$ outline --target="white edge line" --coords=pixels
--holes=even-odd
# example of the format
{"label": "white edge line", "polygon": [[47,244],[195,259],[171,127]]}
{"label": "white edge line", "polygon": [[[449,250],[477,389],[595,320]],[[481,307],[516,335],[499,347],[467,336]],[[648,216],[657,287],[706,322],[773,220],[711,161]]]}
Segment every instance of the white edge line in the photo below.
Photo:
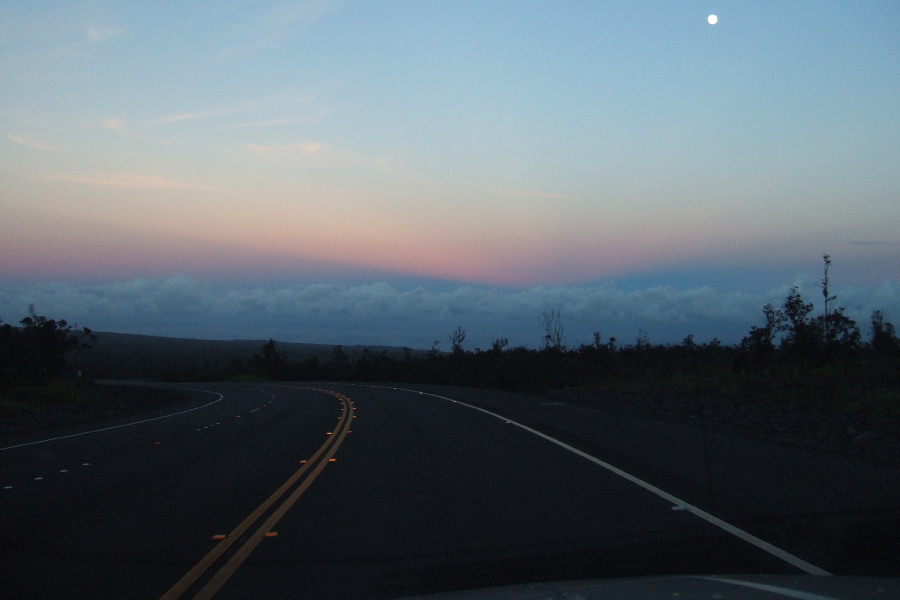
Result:
{"label": "white edge line", "polygon": [[453,402],[479,411],[512,424],[570,451],[598,465],[672,503],[681,506],[686,510],[731,534],[777,557],[811,575],[828,576],[832,574],[800,558],[710,514],[695,506],[682,500],[675,496],[616,467],[550,436],[517,422],[482,408],[436,394],[403,388],[384,388],[423,394]]}
{"label": "white edge line", "polygon": [[210,391],[191,388],[175,388],[184,390],[215,394],[219,396],[216,400],[207,404],[182,411],[161,416],[123,424],[99,429],[46,439],[5,447],[0,448],[1,451],[32,445],[40,444],[53,441],[86,435],[114,429],[167,418],[190,412],[204,408],[223,400],[223,395],[219,393]]}

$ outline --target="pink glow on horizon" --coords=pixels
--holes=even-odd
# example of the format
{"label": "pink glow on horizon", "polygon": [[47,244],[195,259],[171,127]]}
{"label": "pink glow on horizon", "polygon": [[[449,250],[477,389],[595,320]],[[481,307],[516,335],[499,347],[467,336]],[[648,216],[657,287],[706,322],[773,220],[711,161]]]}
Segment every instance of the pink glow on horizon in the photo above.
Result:
{"label": "pink glow on horizon", "polygon": [[[7,280],[119,281],[142,277],[167,277],[182,274],[210,281],[311,278],[328,281],[348,275],[370,279],[394,275],[509,287],[579,284],[653,271],[732,265],[736,270],[748,265],[779,264],[779,256],[790,255],[813,260],[822,252],[820,239],[789,238],[774,232],[762,239],[753,240],[735,228],[712,229],[707,236],[690,235],[691,223],[648,226],[636,234],[634,229],[593,231],[588,227],[557,229],[551,224],[542,230],[529,222],[511,223],[492,232],[483,224],[450,223],[448,228],[412,227],[402,221],[364,214],[353,218],[342,218],[324,210],[307,221],[288,210],[280,221],[270,215],[243,220],[225,210],[210,219],[188,219],[160,232],[163,221],[140,226],[137,213],[116,226],[61,213],[54,217],[21,211],[0,226],[0,271]],[[853,271],[866,282],[887,271],[899,278],[898,268],[885,262],[885,245],[845,245],[839,256],[860,266]],[[829,242],[829,251],[836,255],[835,245]],[[190,210],[198,215],[203,212],[196,206]]]}

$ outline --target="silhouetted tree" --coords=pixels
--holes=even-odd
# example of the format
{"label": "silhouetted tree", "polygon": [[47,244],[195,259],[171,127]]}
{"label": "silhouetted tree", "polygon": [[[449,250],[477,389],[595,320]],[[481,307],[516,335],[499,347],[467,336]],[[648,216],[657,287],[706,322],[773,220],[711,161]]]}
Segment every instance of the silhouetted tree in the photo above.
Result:
{"label": "silhouetted tree", "polygon": [[779,329],[786,332],[786,336],[782,341],[782,346],[789,346],[798,347],[808,345],[814,336],[814,327],[808,316],[813,309],[813,304],[804,302],[802,297],[796,286],[790,288],[789,292],[778,315]]}
{"label": "silhouetted tree", "polygon": [[17,332],[11,325],[4,323],[0,320],[0,386],[12,380],[15,355],[15,345]]}
{"label": "silhouetted tree", "polygon": [[287,371],[287,357],[285,352],[277,349],[277,342],[270,338],[267,343],[263,345],[261,354],[254,355],[250,360],[250,364],[251,372],[255,375],[264,377],[268,379],[275,380],[283,379]]}
{"label": "silhouetted tree", "polygon": [[539,322],[544,331],[544,348],[548,350],[562,351],[566,348],[563,343],[565,338],[564,327],[561,321],[561,315],[559,309],[554,309],[548,312],[544,311],[541,316]]}
{"label": "silhouetted tree", "polygon": [[833,310],[830,305],[837,299],[837,295],[831,295],[829,289],[829,271],[831,264],[830,256],[826,253],[823,257],[823,278],[820,284],[822,291],[824,302],[823,314],[815,319],[814,323],[821,330],[823,342],[828,353],[832,354],[836,352],[853,350],[859,345],[861,337],[855,322],[844,314],[844,306]]}
{"label": "silhouetted tree", "polygon": [[751,362],[758,367],[768,363],[776,351],[774,342],[776,334],[780,329],[783,319],[783,314],[776,310],[770,303],[762,307],[766,323],[762,327],[752,326],[748,334],[741,340],[740,347],[749,357]]}
{"label": "silhouetted tree", "polygon": [[12,368],[16,375],[28,383],[41,384],[61,374],[67,353],[77,348],[89,348],[96,337],[89,328],[85,327],[79,332],[76,325],[70,325],[64,320],[55,320],[36,314],[34,305],[29,305],[29,315],[20,321],[22,327],[19,331],[4,328],[5,343],[10,347],[4,352],[11,355]]}
{"label": "silhouetted tree", "polygon": [[895,329],[893,324],[884,320],[883,312],[879,310],[874,310],[871,316],[871,340],[870,344],[873,351],[879,355],[888,355],[900,351],[900,340],[896,337]]}
{"label": "silhouetted tree", "polygon": [[451,344],[451,349],[454,354],[459,354],[463,353],[462,344],[466,337],[466,331],[460,326],[458,326],[455,331],[451,333],[449,337]]}
{"label": "silhouetted tree", "polygon": [[343,345],[338,345],[333,348],[333,355],[331,359],[325,363],[326,371],[331,378],[338,380],[346,380],[351,379],[352,375],[351,370],[351,363],[350,359],[343,350]]}

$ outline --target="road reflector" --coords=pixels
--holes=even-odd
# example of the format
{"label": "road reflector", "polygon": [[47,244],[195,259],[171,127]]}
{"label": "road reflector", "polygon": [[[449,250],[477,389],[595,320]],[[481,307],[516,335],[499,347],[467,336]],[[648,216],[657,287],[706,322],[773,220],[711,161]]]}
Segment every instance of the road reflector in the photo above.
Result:
{"label": "road reflector", "polygon": [[264,537],[269,538],[276,537],[278,534],[278,532],[268,532],[264,534]]}
{"label": "road reflector", "polygon": [[308,462],[305,460],[301,460],[300,463],[302,464]]}
{"label": "road reflector", "polygon": [[223,534],[216,534],[218,535],[214,535],[210,538],[213,540],[218,541],[226,539],[227,536]]}
{"label": "road reflector", "polygon": [[329,458],[329,462],[336,462],[336,459],[335,458],[331,458],[330,460]]}

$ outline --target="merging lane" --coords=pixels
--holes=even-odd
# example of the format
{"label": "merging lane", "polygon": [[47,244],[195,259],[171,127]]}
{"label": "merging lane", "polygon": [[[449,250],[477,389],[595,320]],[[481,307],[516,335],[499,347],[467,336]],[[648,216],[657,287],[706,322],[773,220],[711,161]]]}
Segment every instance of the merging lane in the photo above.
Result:
{"label": "merging lane", "polygon": [[687,573],[714,574],[811,572],[808,568],[737,535],[672,498],[655,492],[529,429],[453,400],[393,388],[327,383],[318,384],[210,384],[195,392],[195,403],[164,417],[57,439],[36,437],[0,450],[0,596],[14,598],[362,598],[392,598],[410,594],[540,580]]}

